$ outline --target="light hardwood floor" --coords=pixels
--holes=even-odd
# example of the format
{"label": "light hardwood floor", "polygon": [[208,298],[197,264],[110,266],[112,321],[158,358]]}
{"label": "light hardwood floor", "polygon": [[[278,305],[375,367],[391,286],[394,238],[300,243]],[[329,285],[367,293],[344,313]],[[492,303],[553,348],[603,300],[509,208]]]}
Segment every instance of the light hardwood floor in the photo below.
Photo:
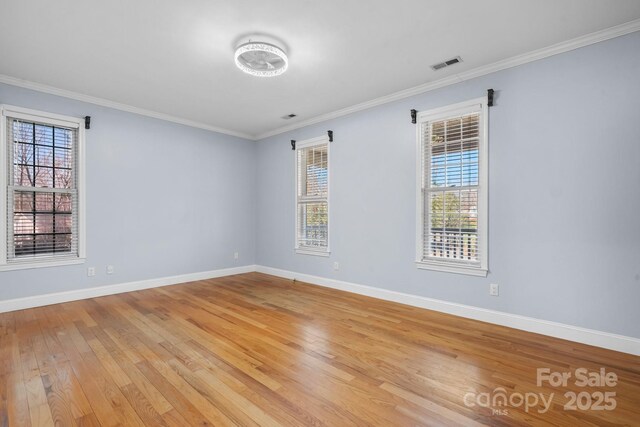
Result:
{"label": "light hardwood floor", "polygon": [[[404,426],[419,425],[640,425],[640,358],[574,343],[256,273],[222,278],[0,314],[0,426],[82,426],[295,425],[339,426],[358,425]],[[595,371],[603,368],[619,376],[616,387],[564,387],[536,386],[536,368],[547,368],[559,372],[571,372],[582,367]],[[523,407],[494,407],[508,412],[501,415],[476,404],[473,393],[489,393],[502,386],[508,396],[529,393],[555,395],[549,412],[541,413],[542,403],[526,412]],[[616,410],[563,410],[566,391],[615,392]]]}

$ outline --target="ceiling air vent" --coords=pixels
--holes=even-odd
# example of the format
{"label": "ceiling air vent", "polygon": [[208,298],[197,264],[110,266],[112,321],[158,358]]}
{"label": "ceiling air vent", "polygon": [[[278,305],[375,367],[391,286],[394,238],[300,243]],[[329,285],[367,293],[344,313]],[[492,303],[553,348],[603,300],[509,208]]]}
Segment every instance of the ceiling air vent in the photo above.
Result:
{"label": "ceiling air vent", "polygon": [[297,116],[297,115],[293,113],[280,117],[283,119],[288,120]]}
{"label": "ceiling air vent", "polygon": [[437,64],[432,65],[431,68],[435,71],[439,70],[446,67],[462,62],[462,60],[460,56],[451,59]]}

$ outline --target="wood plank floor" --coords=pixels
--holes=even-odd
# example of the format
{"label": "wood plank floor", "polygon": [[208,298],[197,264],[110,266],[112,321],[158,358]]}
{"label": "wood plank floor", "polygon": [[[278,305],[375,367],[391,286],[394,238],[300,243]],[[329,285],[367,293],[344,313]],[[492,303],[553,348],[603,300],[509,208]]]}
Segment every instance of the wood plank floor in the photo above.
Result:
{"label": "wood plank floor", "polygon": [[[153,426],[294,425],[325,426],[372,425],[390,426],[435,425],[640,425],[640,357],[633,356],[269,276],[257,272],[222,278],[0,314],[0,426]],[[577,387],[572,378],[566,387],[536,386],[536,368],[547,368],[555,372],[573,372],[578,368],[616,373],[618,380],[614,387]],[[567,392],[615,392],[615,410],[564,410]],[[484,407],[484,393],[492,399],[500,386],[513,405]],[[533,394],[549,398],[554,393],[547,413],[542,402],[525,410],[517,396],[533,401]]]}

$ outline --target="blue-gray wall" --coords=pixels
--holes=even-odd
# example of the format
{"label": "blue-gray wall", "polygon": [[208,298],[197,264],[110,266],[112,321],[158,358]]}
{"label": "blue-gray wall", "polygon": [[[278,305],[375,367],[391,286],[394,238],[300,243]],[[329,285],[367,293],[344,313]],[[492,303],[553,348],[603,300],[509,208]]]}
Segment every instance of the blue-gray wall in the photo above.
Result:
{"label": "blue-gray wall", "polygon": [[[74,116],[92,115],[92,128],[87,134],[87,264],[81,265],[0,273],[0,300],[245,265],[258,264],[632,336],[640,337],[640,48],[640,32],[273,137],[258,143],[0,84],[0,102]],[[423,110],[482,96],[489,87],[497,89],[497,105],[490,110],[490,188],[489,277],[482,278],[420,270],[415,268],[415,127],[409,123],[409,109]],[[331,170],[331,257],[325,258],[294,254],[294,159],[288,141],[321,135],[328,129],[335,130]],[[498,298],[488,296],[488,283],[499,283],[502,291]],[[97,277],[86,277],[87,266],[97,267]],[[114,276],[104,274],[107,263],[116,266]],[[340,262],[340,271],[332,271],[333,261]],[[240,252],[240,261],[233,261],[234,251]]]}
{"label": "blue-gray wall", "polygon": [[[74,116],[92,115],[92,128],[86,132],[87,262],[81,265],[0,272],[0,300],[190,273],[255,264],[255,142],[180,125],[6,85],[0,85],[0,103]],[[96,266],[96,277],[88,277],[85,269],[90,266]],[[106,267],[114,264],[115,274],[106,276]],[[239,260],[235,261],[232,254],[239,251]]]}
{"label": "blue-gray wall", "polygon": [[[640,32],[618,38],[322,123],[259,141],[258,158],[257,218],[258,222],[257,263],[268,266],[605,331],[640,338],[640,116]],[[415,128],[409,117],[410,108],[424,110],[483,96],[489,87],[497,90],[496,106],[490,109],[489,276],[484,278],[421,270],[415,268],[416,156]],[[294,254],[294,158],[288,142],[322,135],[329,128],[336,133],[331,148],[331,256],[326,258]],[[488,283],[500,284],[500,297],[488,296]],[[340,271],[332,271],[333,261],[340,262]]]}

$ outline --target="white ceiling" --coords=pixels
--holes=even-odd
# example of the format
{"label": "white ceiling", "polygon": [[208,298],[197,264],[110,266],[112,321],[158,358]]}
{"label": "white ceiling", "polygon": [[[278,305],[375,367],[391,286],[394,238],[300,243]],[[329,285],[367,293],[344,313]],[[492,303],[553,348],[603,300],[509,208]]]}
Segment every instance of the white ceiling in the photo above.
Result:
{"label": "white ceiling", "polygon": [[[234,132],[255,136],[386,95],[573,38],[640,18],[640,1],[636,0],[287,0],[108,0],[0,0],[0,74],[10,76],[177,117]],[[250,33],[262,33],[281,40],[289,54],[290,68],[283,76],[265,79],[248,76],[235,67],[233,53],[237,41]],[[458,55],[464,59],[462,63],[434,73],[429,66]],[[279,117],[292,112],[299,116],[287,122]]]}

